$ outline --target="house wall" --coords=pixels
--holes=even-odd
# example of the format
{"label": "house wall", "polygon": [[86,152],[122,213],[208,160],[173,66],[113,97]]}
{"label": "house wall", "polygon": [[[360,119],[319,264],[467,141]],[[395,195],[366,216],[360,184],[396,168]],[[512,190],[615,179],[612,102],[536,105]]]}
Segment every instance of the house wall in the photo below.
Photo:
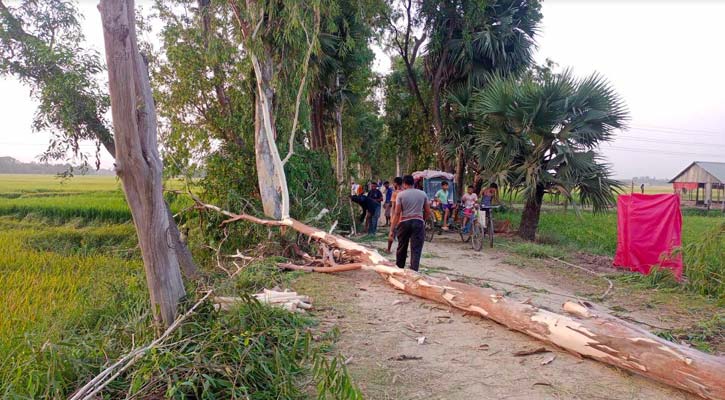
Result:
{"label": "house wall", "polygon": [[690,167],[674,180],[673,182],[686,182],[709,183],[719,183],[719,180],[700,167],[696,164]]}

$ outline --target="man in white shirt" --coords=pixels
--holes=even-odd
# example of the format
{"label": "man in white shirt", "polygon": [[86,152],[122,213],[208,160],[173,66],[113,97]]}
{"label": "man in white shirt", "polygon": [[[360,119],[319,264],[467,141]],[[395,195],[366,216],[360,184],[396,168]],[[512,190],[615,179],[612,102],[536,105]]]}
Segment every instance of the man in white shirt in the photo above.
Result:
{"label": "man in white shirt", "polygon": [[360,194],[358,192],[360,185],[358,184],[353,180],[351,180],[351,195],[356,195]]}

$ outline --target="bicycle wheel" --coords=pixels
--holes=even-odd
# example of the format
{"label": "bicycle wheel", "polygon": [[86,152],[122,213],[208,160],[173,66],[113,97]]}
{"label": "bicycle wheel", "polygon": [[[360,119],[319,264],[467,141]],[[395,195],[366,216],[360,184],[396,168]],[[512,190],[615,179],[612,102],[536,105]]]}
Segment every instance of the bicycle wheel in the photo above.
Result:
{"label": "bicycle wheel", "polygon": [[484,238],[484,230],[482,225],[478,221],[474,221],[471,227],[471,242],[472,248],[476,251],[481,251],[483,246]]}
{"label": "bicycle wheel", "polygon": [[[468,223],[467,224],[461,224],[461,225],[458,230],[461,239],[464,243],[471,239],[471,228],[473,224],[473,221],[468,221]],[[465,228],[466,230],[466,225],[470,226],[469,227],[467,233],[464,233]]]}
{"label": "bicycle wheel", "polygon": [[488,217],[488,227],[490,247],[493,248],[494,236],[494,231],[493,212],[489,210]]}
{"label": "bicycle wheel", "polygon": [[432,242],[435,232],[436,229],[435,224],[432,219],[428,219],[425,223],[425,240],[429,242]]}

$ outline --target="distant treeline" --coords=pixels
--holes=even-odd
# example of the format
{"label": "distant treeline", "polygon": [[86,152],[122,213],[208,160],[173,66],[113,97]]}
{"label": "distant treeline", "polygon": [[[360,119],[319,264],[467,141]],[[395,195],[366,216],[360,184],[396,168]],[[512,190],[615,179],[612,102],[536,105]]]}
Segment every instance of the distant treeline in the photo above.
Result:
{"label": "distant treeline", "polygon": [[22,162],[14,158],[5,156],[6,157],[0,157],[0,174],[44,174],[49,175],[62,174],[72,170],[74,173],[79,174],[83,173],[87,175],[115,175],[114,171],[105,169],[96,170],[90,167],[87,171],[82,171],[70,164],[59,164],[37,163],[33,162],[29,163]]}
{"label": "distant treeline", "polygon": [[668,179],[659,178],[653,177],[641,176],[643,177],[633,177],[632,180],[633,180],[635,184],[643,184],[651,186],[664,186],[668,185]]}

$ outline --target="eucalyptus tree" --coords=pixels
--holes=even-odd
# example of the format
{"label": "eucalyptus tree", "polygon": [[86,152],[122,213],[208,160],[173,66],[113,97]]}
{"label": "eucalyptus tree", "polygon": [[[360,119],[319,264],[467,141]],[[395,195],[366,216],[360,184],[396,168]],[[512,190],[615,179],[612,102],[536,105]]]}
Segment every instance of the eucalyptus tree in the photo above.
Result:
{"label": "eucalyptus tree", "polygon": [[[429,132],[429,125],[422,105],[410,90],[407,68],[400,57],[393,57],[392,62],[392,72],[385,77],[384,84],[384,114],[383,118],[387,130],[385,146],[392,158],[396,159],[396,175],[400,175],[404,171],[410,172],[420,168],[427,168],[434,160],[433,156],[437,150],[435,142],[431,140]],[[422,79],[423,73],[420,63],[417,63],[413,70],[418,78]],[[421,87],[421,95],[424,99],[428,99],[428,92],[426,87]]]}
{"label": "eucalyptus tree", "polygon": [[139,51],[136,35],[134,1],[130,0],[102,0],[99,6],[103,27],[113,124],[116,140],[116,171],[121,180],[136,229],[147,278],[154,316],[168,326],[174,322],[180,299],[186,295],[180,271],[180,261],[173,247],[167,241],[170,230],[167,206],[164,201],[162,184],[163,168],[157,145],[157,118],[146,63]]}
{"label": "eucalyptus tree", "polygon": [[[385,6],[381,0],[354,1],[348,0],[336,0],[336,12],[323,13],[319,50],[311,55],[311,83],[309,92],[310,116],[310,144],[312,149],[329,152],[329,135],[334,139],[336,177],[339,187],[343,184],[345,176],[345,147],[346,137],[357,135],[359,131],[351,129],[351,124],[366,126],[363,121],[372,117],[366,114],[369,108],[364,104],[371,95],[375,77],[372,68],[374,55],[368,44],[374,34],[374,27],[378,18]],[[332,128],[333,134],[327,135],[328,127]],[[345,108],[352,112],[344,115]],[[351,114],[358,118],[348,118]]]}
{"label": "eucalyptus tree", "polygon": [[[66,157],[68,151],[85,162],[87,158],[80,150],[81,140],[94,140],[97,144],[97,154],[101,144],[116,160],[116,169],[124,184],[124,191],[133,215],[142,252],[154,315],[168,325],[174,318],[177,303],[184,293],[179,271],[180,265],[188,277],[196,277],[198,273],[187,247],[180,239],[176,224],[162,197],[160,207],[153,219],[138,218],[141,206],[134,199],[162,192],[161,180],[155,181],[151,188],[125,184],[123,162],[116,158],[118,145],[103,115],[109,107],[109,97],[100,87],[95,75],[103,71],[103,66],[97,54],[84,49],[78,11],[71,2],[41,2],[26,0],[10,8],[0,2],[0,74],[13,76],[31,88],[31,93],[40,104],[34,122],[34,128],[51,131],[53,137],[43,157],[47,159],[61,159]],[[153,223],[155,228],[150,230],[147,223]],[[148,152],[155,152],[156,148],[149,148]]]}
{"label": "eucalyptus tree", "polygon": [[526,199],[518,234],[523,238],[533,241],[537,230],[544,193],[560,193],[572,202],[577,199],[583,205],[591,205],[596,213],[614,204],[616,191],[620,188],[619,183],[611,177],[612,172],[597,151],[600,144],[613,139],[613,132],[624,127],[628,118],[628,112],[622,100],[606,80],[597,73],[582,79],[575,78],[569,70],[559,74],[526,75],[522,79],[495,77],[484,88],[473,96],[471,108],[475,116],[477,133],[476,150],[481,164],[489,176],[495,175],[512,189],[520,191]]}
{"label": "eucalyptus tree", "polygon": [[[255,83],[255,155],[260,194],[264,212],[267,216],[279,219],[289,218],[290,202],[284,165],[293,155],[299,108],[306,87],[309,63],[312,53],[317,46],[322,9],[329,10],[328,4],[322,5],[320,0],[301,2],[293,0],[228,0],[232,12],[240,41],[253,68]],[[282,160],[277,145],[276,92],[281,82],[280,76],[287,73],[296,75],[297,91],[292,122],[288,135],[289,143],[287,155]]]}

